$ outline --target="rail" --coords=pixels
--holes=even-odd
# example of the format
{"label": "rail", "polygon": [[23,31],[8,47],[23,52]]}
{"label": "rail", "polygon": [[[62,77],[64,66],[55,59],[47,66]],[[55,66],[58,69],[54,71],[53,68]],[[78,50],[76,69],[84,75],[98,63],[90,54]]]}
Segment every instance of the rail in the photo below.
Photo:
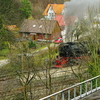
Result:
{"label": "rail", "polygon": [[40,100],[77,100],[90,94],[100,89],[100,75],[95,77],[82,82],[72,86],[68,88],[66,88],[62,90],[52,94],[43,98],[39,99]]}

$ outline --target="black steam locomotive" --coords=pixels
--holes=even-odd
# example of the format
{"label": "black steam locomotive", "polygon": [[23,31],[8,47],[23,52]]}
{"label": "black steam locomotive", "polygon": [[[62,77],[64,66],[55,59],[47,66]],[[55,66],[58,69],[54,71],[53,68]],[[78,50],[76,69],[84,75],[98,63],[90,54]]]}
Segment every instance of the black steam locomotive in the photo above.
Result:
{"label": "black steam locomotive", "polygon": [[59,54],[56,58],[54,67],[59,67],[57,68],[65,67],[71,65],[78,64],[79,62],[78,61],[85,58],[89,57],[91,54],[89,48],[88,50],[88,46],[87,43],[83,42],[66,42],[68,43],[63,43],[59,45]]}

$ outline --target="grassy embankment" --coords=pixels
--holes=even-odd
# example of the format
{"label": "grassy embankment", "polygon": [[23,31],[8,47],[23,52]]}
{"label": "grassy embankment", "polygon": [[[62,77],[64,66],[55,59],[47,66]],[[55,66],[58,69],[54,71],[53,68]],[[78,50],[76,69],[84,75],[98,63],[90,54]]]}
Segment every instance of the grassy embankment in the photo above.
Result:
{"label": "grassy embankment", "polygon": [[[39,51],[39,52],[35,57],[35,62],[37,69],[38,67],[38,63],[39,65],[40,67],[40,63],[39,63],[36,62],[41,60],[41,64],[43,64],[44,63],[44,59],[48,58],[49,53],[47,49],[43,50],[45,48],[47,48],[47,44],[43,44],[37,43],[37,47],[35,48],[31,48],[29,49],[29,53],[36,52],[34,51]],[[11,64],[10,63],[6,65],[3,67],[2,66],[1,73],[3,72],[4,75],[4,73],[7,74],[11,74],[11,75],[15,73],[15,72],[19,70],[20,71],[21,70],[20,65],[18,65],[20,62],[17,61],[18,59],[17,60],[16,57],[18,56],[15,56],[15,53],[16,55],[20,53],[19,49],[15,49],[13,50],[14,54],[15,57],[14,58],[14,59],[11,60],[15,61],[15,60],[16,58],[16,61],[17,66],[16,64],[15,66]],[[7,55],[9,54],[9,50],[7,49],[2,49],[4,50],[0,51],[1,56],[0,54],[0,60],[5,59],[7,59],[8,56]],[[56,45],[53,46],[50,48],[51,50],[50,49],[52,58],[53,60],[54,58],[57,54],[57,50],[54,46]],[[28,59],[32,60],[34,58],[31,57]],[[13,53],[10,55],[13,56]],[[27,59],[26,57],[25,60]],[[8,67],[5,67],[6,66]],[[16,66],[18,67],[15,67]]]}

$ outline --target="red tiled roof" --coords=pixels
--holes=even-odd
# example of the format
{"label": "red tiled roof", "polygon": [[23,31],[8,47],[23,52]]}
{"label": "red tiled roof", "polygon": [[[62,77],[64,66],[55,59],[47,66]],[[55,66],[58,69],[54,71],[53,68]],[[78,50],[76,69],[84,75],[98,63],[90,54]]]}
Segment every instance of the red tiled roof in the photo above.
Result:
{"label": "red tiled roof", "polygon": [[57,20],[60,26],[65,26],[66,25],[64,21],[63,15],[56,15],[54,19],[55,20]]}

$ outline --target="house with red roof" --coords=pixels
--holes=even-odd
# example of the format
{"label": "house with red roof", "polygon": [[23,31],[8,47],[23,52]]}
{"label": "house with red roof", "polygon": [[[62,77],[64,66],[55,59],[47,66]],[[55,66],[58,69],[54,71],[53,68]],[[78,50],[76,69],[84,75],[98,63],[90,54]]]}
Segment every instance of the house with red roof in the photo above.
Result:
{"label": "house with red roof", "polygon": [[76,16],[64,16],[64,4],[48,4],[46,8],[43,13],[44,17],[44,19],[52,20],[56,20],[58,23],[61,29],[61,35],[63,39],[64,40],[65,40],[67,32],[68,32],[67,27],[70,27],[68,26],[72,27],[77,18]]}

